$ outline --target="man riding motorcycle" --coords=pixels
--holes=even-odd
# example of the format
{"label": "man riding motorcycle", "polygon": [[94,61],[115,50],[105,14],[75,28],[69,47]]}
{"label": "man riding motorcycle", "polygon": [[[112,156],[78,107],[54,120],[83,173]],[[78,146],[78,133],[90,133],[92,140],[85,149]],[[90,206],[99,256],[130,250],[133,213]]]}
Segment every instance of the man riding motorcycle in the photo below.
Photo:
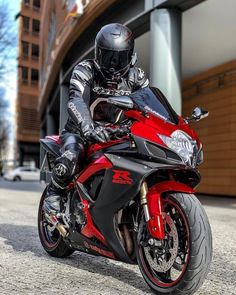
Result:
{"label": "man riding motorcycle", "polygon": [[122,115],[120,109],[110,105],[99,103],[98,98],[127,95],[137,90],[148,86],[149,82],[144,73],[140,68],[135,67],[136,59],[136,54],[134,54],[134,40],[132,32],[126,26],[117,23],[104,26],[98,33],[95,40],[95,59],[87,60],[83,61],[76,65],[73,71],[70,82],[68,109],[69,117],[62,132],[60,137],[62,145],[62,156],[57,159],[53,168],[51,181],[48,187],[47,194],[44,203],[44,210],[52,217],[57,215],[60,211],[60,199],[73,176],[77,171],[79,165],[82,161],[85,154],[87,143],[92,142],[105,142],[109,141],[109,134],[106,128],[95,124],[94,121],[103,121],[113,123],[118,122]]}

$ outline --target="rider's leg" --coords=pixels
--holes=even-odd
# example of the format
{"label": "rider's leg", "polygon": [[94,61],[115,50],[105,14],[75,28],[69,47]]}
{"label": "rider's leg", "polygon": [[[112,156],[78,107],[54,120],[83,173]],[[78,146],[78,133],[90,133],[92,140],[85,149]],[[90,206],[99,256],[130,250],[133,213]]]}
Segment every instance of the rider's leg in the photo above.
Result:
{"label": "rider's leg", "polygon": [[84,147],[79,137],[69,133],[70,134],[66,133],[61,136],[62,144],[62,148],[63,154],[56,160],[54,168],[53,168],[51,180],[48,186],[47,193],[44,203],[44,209],[48,214],[52,215],[56,215],[60,210],[60,197],[63,195],[66,188],[72,179],[75,172],[78,168],[78,164],[82,159],[84,155]]}

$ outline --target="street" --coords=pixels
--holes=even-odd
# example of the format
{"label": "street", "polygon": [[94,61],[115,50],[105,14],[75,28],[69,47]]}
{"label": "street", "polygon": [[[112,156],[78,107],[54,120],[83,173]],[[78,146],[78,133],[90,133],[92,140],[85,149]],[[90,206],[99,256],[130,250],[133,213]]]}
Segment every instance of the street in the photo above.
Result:
{"label": "street", "polygon": [[[40,244],[37,229],[37,208],[41,192],[44,186],[34,182],[7,182],[0,179],[0,295],[29,294],[126,294],[132,295],[145,294],[152,294],[143,279],[137,266],[133,266],[103,258],[91,256],[83,253],[75,252],[71,257],[64,259],[58,259],[48,256]],[[214,258],[210,272],[204,284],[196,294],[201,295],[229,295],[236,294],[236,198],[208,197],[199,197],[207,212],[212,227],[214,242]]]}

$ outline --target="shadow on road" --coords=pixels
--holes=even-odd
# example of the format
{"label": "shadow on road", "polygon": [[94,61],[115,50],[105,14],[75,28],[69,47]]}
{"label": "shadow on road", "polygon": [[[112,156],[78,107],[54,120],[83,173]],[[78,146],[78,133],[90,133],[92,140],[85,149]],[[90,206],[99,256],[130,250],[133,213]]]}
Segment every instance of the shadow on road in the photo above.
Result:
{"label": "shadow on road", "polygon": [[62,259],[50,257],[44,250],[39,240],[37,229],[37,227],[33,226],[27,226],[7,224],[0,224],[0,237],[6,240],[3,242],[7,245],[12,247],[14,251],[21,252],[26,252],[30,251],[36,256],[41,257],[45,259],[45,257],[50,260],[64,264],[92,273],[97,273],[105,277],[112,277],[124,283],[131,285],[135,288],[140,290],[144,292],[144,294],[153,294],[148,292],[148,288],[143,279],[142,276],[130,269],[126,269],[125,265],[118,265],[114,263],[110,260],[102,257],[94,257],[94,256],[79,252],[75,252],[71,257]]}
{"label": "shadow on road", "polygon": [[3,242],[7,245],[11,246],[15,251],[20,252],[25,252],[29,251],[33,253],[38,256],[40,256],[43,254],[43,250],[40,243],[37,230],[37,227],[33,226],[16,225],[12,224],[0,224],[0,237],[6,240]]}

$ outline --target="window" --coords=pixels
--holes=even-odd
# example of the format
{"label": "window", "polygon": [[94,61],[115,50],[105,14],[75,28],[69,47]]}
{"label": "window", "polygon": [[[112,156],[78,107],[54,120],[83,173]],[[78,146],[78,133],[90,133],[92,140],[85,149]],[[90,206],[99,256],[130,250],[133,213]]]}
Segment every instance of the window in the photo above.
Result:
{"label": "window", "polygon": [[39,57],[39,46],[35,44],[32,44],[32,58],[34,59],[38,59]]}
{"label": "window", "polygon": [[22,82],[24,83],[28,83],[28,68],[26,67],[22,67]]}
{"label": "window", "polygon": [[27,167],[23,167],[25,168],[20,168],[20,171],[25,172],[32,172],[33,170],[33,169],[29,167],[30,168]]}
{"label": "window", "polygon": [[23,57],[28,57],[29,49],[29,43],[27,42],[22,41],[22,53]]}
{"label": "window", "polygon": [[31,69],[31,83],[33,84],[37,84],[38,82],[39,77],[37,76],[39,76],[38,71],[37,69]]}
{"label": "window", "polygon": [[30,6],[30,0],[24,0],[24,5],[26,6]]}
{"label": "window", "polygon": [[23,16],[23,29],[25,32],[29,32],[29,21],[30,21],[29,17],[27,17]]}
{"label": "window", "polygon": [[39,34],[40,28],[40,21],[33,19],[32,25],[32,29],[33,33]]}
{"label": "window", "polygon": [[35,10],[39,10],[40,8],[40,0],[33,0],[33,7]]}

